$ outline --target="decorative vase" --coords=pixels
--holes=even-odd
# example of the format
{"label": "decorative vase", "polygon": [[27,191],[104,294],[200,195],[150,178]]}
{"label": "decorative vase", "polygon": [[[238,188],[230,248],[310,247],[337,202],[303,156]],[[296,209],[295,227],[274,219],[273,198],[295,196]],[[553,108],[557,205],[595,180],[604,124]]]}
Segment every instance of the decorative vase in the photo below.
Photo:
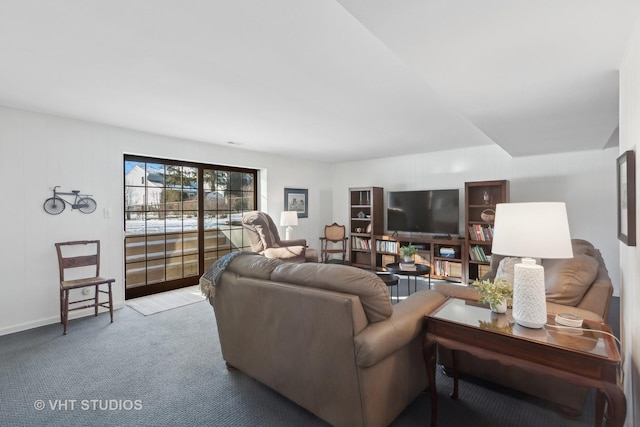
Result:
{"label": "decorative vase", "polygon": [[414,263],[412,256],[408,255],[403,257],[403,263]]}
{"label": "decorative vase", "polygon": [[490,306],[492,312],[499,313],[505,313],[507,309],[507,300],[503,300],[498,303],[491,303]]}

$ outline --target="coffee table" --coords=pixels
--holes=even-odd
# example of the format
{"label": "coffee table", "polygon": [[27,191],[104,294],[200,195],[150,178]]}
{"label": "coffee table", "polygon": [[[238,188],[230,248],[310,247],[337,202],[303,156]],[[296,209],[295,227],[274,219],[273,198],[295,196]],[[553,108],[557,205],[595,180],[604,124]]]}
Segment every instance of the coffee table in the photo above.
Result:
{"label": "coffee table", "polygon": [[621,358],[614,340],[609,326],[602,323],[585,321],[582,330],[559,327],[550,314],[546,325],[541,329],[532,329],[520,326],[514,321],[509,309],[506,314],[494,314],[487,308],[465,300],[450,298],[426,316],[427,322],[423,345],[423,353],[430,386],[431,402],[431,426],[435,427],[437,415],[437,398],[435,382],[436,346],[440,345],[452,351],[454,385],[451,398],[455,399],[458,395],[458,378],[457,351],[464,351],[486,360],[494,360],[506,366],[513,365],[533,374],[553,376],[573,384],[597,389],[596,398],[596,426],[601,426],[606,415],[607,425],[622,426],[626,416],[626,401],[621,384]]}
{"label": "coffee table", "polygon": [[408,296],[410,293],[410,283],[409,278],[412,277],[414,278],[414,293],[417,289],[417,276],[423,276],[428,275],[429,280],[428,284],[429,290],[431,287],[430,273],[431,269],[430,266],[422,264],[414,264],[416,269],[417,270],[403,270],[400,265],[400,263],[391,263],[385,265],[385,269],[389,272],[393,273],[397,275],[404,275],[408,276],[407,280],[408,290]]}

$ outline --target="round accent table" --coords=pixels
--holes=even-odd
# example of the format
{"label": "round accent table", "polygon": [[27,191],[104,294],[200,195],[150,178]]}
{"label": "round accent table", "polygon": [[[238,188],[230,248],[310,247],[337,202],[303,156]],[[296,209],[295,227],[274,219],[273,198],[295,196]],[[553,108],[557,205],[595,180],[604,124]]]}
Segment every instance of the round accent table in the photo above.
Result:
{"label": "round accent table", "polygon": [[378,275],[385,283],[388,286],[392,303],[393,303],[393,287],[396,286],[396,303],[399,299],[399,289],[397,288],[398,284],[398,279],[393,273],[385,272],[377,272],[376,275]]}
{"label": "round accent table", "polygon": [[386,270],[391,273],[398,275],[405,275],[409,277],[407,279],[408,295],[410,295],[410,278],[413,277],[414,279],[414,293],[417,289],[417,276],[428,276],[428,288],[431,289],[430,273],[431,269],[430,266],[422,264],[415,264],[415,270],[408,270],[402,269],[400,263],[391,263],[385,265]]}

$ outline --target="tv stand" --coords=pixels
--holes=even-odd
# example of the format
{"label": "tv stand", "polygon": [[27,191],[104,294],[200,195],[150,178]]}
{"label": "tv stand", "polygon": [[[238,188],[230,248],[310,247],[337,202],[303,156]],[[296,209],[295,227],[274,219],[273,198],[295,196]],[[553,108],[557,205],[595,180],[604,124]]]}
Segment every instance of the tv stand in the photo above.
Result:
{"label": "tv stand", "polygon": [[436,239],[446,239],[451,240],[452,238],[451,234],[448,234],[444,235],[434,235],[433,238]]}
{"label": "tv stand", "polygon": [[[420,236],[412,235],[399,235],[395,233],[391,235],[374,235],[371,247],[375,261],[375,270],[383,270],[386,265],[400,261],[399,252],[400,247],[411,244],[417,248],[418,252],[414,257],[415,262],[431,266],[431,277],[457,282],[462,282],[463,273],[463,260],[466,256],[465,240],[455,238],[449,234],[445,235]],[[453,249],[453,254],[449,256],[441,253],[442,248]]]}

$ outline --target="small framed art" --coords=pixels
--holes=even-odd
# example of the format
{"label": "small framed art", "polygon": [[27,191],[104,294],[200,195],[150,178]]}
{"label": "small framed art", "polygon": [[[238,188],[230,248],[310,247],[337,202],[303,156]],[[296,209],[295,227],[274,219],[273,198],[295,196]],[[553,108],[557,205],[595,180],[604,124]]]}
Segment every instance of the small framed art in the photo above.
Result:
{"label": "small framed art", "polygon": [[635,155],[634,151],[630,150],[622,154],[617,160],[617,187],[618,239],[629,246],[636,246],[636,201],[635,178]]}
{"label": "small framed art", "polygon": [[308,189],[300,189],[284,188],[284,210],[296,211],[298,215],[298,218],[308,218]]}

